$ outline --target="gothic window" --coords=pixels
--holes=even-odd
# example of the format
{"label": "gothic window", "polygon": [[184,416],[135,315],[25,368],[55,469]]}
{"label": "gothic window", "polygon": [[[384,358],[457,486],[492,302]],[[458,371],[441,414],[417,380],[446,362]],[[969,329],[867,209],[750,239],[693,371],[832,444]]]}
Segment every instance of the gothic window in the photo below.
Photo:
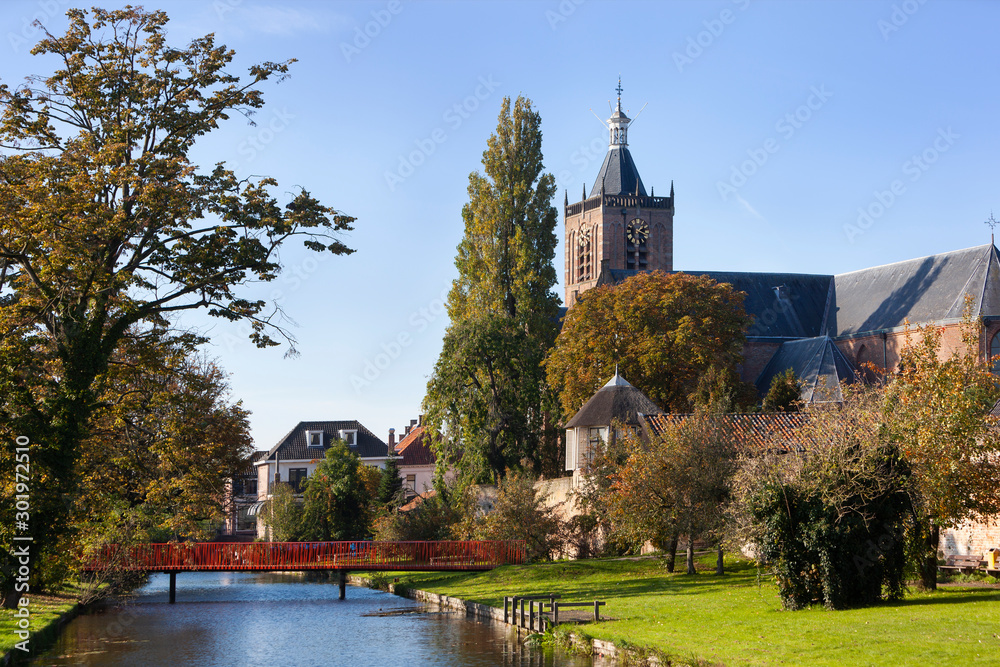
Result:
{"label": "gothic window", "polygon": [[577,241],[578,248],[577,259],[577,283],[591,279],[592,253],[592,243],[590,230],[586,229],[581,231]]}
{"label": "gothic window", "polygon": [[625,231],[626,261],[626,270],[646,270],[648,263],[648,249],[647,244],[649,237],[649,227],[647,222],[639,218],[635,218],[627,224]]}
{"label": "gothic window", "polygon": [[993,373],[1000,374],[1000,332],[998,332],[992,337],[989,352],[989,358]]}

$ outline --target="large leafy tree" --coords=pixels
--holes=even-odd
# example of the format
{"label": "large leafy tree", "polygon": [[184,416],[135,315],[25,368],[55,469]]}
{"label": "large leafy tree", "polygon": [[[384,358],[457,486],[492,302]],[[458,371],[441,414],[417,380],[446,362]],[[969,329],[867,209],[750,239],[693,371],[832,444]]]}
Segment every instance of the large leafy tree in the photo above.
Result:
{"label": "large leafy tree", "polygon": [[743,294],[726,283],[719,284],[705,276],[651,272],[630,277],[618,285],[597,287],[587,291],[567,314],[563,327],[545,363],[550,384],[559,389],[563,413],[572,416],[617,369],[633,384],[640,388],[655,402],[668,411],[689,412],[697,401],[697,394],[706,394],[708,403],[726,399],[713,389],[705,390],[703,378],[713,377],[713,384],[725,383],[738,403],[747,394],[735,371],[741,360],[748,319],[743,307]]}
{"label": "large leafy tree", "polygon": [[425,398],[425,411],[434,439],[438,457],[445,462],[462,452],[461,467],[468,481],[496,480],[525,459],[541,469],[546,451],[555,450],[555,432],[547,415],[553,405],[540,364],[557,333],[558,297],[552,292],[557,277],[552,263],[556,241],[556,210],[549,204],[555,190],[554,177],[542,173],[540,117],[526,98],[520,97],[513,104],[505,97],[495,134],[491,136],[483,156],[484,175],[474,171],[469,178],[469,201],[462,210],[466,233],[458,248],[456,263],[459,274],[448,297],[448,311],[451,322]]}
{"label": "large leafy tree", "polygon": [[927,326],[910,340],[901,355],[898,374],[885,388],[884,414],[888,430],[910,469],[909,491],[914,519],[918,528],[921,580],[924,588],[936,588],[936,556],[941,529],[955,526],[964,521],[1000,514],[1000,434],[987,416],[1000,394],[998,379],[979,355],[980,327],[967,317],[963,329],[963,345],[947,358],[941,354],[941,329]]}
{"label": "large leafy tree", "polygon": [[[235,113],[249,116],[264,103],[259,84],[286,75],[291,61],[252,66],[246,81],[226,71],[234,53],[207,36],[178,49],[165,44],[166,14],[128,7],[120,10],[69,10],[69,30],[60,38],[47,33],[32,53],[53,57],[60,64],[52,75],[29,77],[22,85],[0,85],[0,387],[0,429],[7,443],[18,435],[31,441],[32,489],[31,531],[36,555],[52,552],[67,524],[66,495],[73,496],[80,443],[88,436],[89,421],[99,403],[107,365],[131,328],[163,324],[172,313],[202,308],[214,316],[251,322],[253,342],[261,346],[274,344],[276,307],[241,294],[239,287],[252,280],[270,281],[279,273],[278,248],[296,236],[310,249],[341,254],[351,252],[336,236],[353,222],[301,190],[284,208],[270,193],[274,180],[241,181],[222,163],[201,170],[188,156],[196,141]],[[11,522],[4,521],[3,544],[9,545]]]}
{"label": "large leafy tree", "polygon": [[307,479],[304,493],[299,538],[306,541],[351,540],[366,539],[371,532],[372,506],[376,502],[375,492],[378,482],[378,474],[371,475],[355,453],[351,452],[345,443],[337,441],[328,448],[324,459]]}

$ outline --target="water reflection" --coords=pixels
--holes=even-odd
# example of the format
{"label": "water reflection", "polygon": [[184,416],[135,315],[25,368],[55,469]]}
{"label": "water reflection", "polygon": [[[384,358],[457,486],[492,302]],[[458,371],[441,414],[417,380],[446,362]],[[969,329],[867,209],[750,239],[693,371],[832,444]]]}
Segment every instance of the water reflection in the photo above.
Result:
{"label": "water reflection", "polygon": [[177,576],[177,604],[168,605],[168,576],[155,574],[131,604],[99,610],[78,618],[69,624],[52,650],[36,659],[32,665],[139,666],[177,665],[218,666],[272,666],[431,667],[592,667],[592,659],[522,646],[501,626],[469,622],[461,615],[380,592],[349,586],[346,601],[337,600],[337,584],[294,574],[256,573],[183,573]]}

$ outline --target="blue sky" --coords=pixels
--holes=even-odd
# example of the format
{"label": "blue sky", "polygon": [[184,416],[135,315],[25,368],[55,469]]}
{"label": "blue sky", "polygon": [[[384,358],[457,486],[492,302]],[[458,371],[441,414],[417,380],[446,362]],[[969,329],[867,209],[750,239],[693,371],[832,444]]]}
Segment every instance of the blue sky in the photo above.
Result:
{"label": "blue sky", "polygon": [[[463,230],[461,212],[470,171],[477,170],[503,96],[527,95],[541,114],[546,169],[557,176],[561,239],[563,188],[573,202],[593,183],[607,146],[606,132],[590,110],[605,119],[620,74],[630,116],[647,105],[629,133],[630,150],[646,186],[663,195],[676,188],[675,269],[837,273],[987,243],[990,231],[983,221],[1000,208],[996,185],[1000,174],[998,34],[1000,3],[927,0],[852,2],[579,2],[259,2],[252,0],[146,3],[169,12],[169,41],[180,44],[210,32],[237,52],[232,71],[243,73],[254,62],[297,58],[290,80],[265,87],[267,103],[253,127],[237,117],[197,146],[195,157],[205,165],[224,159],[241,173],[274,176],[286,192],[300,186],[358,221],[346,241],[357,253],[323,261],[296,246],[282,252],[286,270],[274,283],[249,287],[255,297],[276,297],[289,315],[301,355],[287,360],[279,349],[257,350],[235,324],[188,316],[181,324],[199,328],[214,339],[208,349],[230,373],[234,392],[251,411],[256,446],[267,449],[300,420],[358,419],[382,438],[415,418],[447,324],[442,301],[456,273],[453,261]],[[26,52],[37,39],[28,23],[38,17],[56,34],[65,26],[64,0],[0,3],[0,79],[10,84],[31,73],[48,73],[53,65]],[[554,261],[562,278],[562,244]]]}

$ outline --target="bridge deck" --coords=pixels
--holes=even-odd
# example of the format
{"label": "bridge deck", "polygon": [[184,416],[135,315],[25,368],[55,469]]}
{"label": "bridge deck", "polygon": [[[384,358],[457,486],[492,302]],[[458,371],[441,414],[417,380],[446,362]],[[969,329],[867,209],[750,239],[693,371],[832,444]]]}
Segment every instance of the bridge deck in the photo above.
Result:
{"label": "bridge deck", "polygon": [[154,572],[207,571],[213,570],[236,571],[352,570],[402,571],[487,570],[501,565],[525,563],[526,546],[523,541],[372,542],[366,541],[341,541],[335,542],[178,543],[158,543],[129,548],[105,547],[99,557],[86,565],[85,570],[119,569]]}

